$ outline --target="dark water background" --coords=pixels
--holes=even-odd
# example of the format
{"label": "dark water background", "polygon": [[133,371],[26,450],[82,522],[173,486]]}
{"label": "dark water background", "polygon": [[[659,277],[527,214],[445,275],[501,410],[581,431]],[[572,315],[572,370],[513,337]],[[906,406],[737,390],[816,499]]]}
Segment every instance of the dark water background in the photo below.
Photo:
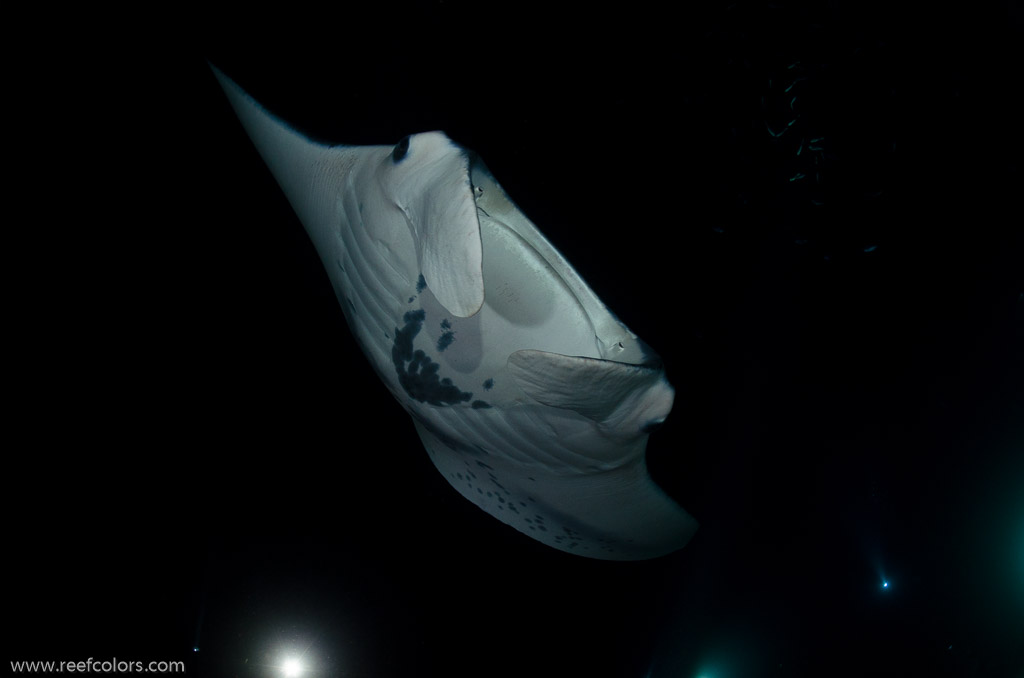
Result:
{"label": "dark water background", "polygon": [[[284,652],[304,650],[316,676],[708,676],[896,675],[1020,677],[1024,666],[1024,240],[1020,223],[1020,9],[1017,3],[896,14],[884,3],[737,3],[687,8],[558,9],[445,2],[371,9],[273,7],[108,17],[87,12],[10,23],[31,38],[9,55],[10,168],[7,235],[8,351],[4,509],[9,660],[185,660],[191,676],[273,676]],[[651,562],[611,563],[576,558],[531,541],[464,502],[432,467],[412,427],[358,352],[307,237],[239,126],[205,63],[210,58],[266,106],[316,136],[336,142],[390,144],[413,132],[438,129],[480,153],[502,185],[624,322],[662,355],[677,392],[675,410],[648,445],[652,474],[702,525],[685,550]]]}

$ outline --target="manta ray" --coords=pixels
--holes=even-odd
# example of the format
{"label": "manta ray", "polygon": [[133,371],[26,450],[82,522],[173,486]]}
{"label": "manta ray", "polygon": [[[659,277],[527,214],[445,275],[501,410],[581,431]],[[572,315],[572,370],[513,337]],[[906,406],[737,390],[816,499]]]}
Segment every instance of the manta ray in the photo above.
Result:
{"label": "manta ray", "polygon": [[322,260],[351,331],[376,373],[409,415],[435,467],[463,497],[507,525],[555,549],[587,557],[612,560],[648,559],[683,548],[697,529],[697,522],[650,478],[645,459],[648,436],[668,417],[675,395],[657,355],[613,315],[565,259],[508,197],[480,159],[437,130],[409,135],[394,145],[366,146],[329,145],[306,137],[265,109],[216,67],[211,67],[236,114],[300,219]]}

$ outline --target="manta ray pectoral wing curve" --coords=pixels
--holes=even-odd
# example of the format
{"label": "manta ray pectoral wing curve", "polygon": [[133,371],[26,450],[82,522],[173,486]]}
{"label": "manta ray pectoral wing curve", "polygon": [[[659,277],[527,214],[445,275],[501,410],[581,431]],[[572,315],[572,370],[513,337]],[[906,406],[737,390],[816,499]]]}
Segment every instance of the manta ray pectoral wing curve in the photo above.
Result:
{"label": "manta ray pectoral wing curve", "polygon": [[562,551],[594,558],[627,560],[657,557],[684,547],[698,526],[694,519],[653,482],[645,466],[648,434],[670,414],[674,393],[655,354],[611,313],[567,261],[516,206],[477,157],[438,132],[415,133],[392,146],[327,145],[309,139],[267,111],[220,71],[212,68],[234,110],[307,231],[325,267],[353,335],[388,389],[411,417],[432,462],[453,487],[474,504],[528,536]]}
{"label": "manta ray pectoral wing curve", "polygon": [[[399,231],[411,230],[416,254],[416,266],[408,266],[407,275],[422,275],[441,304],[457,317],[470,317],[482,307],[484,293],[480,228],[470,178],[469,155],[441,133],[431,132],[408,137],[397,146],[361,147],[325,144],[313,141],[269,112],[215,66],[210,66],[249,136],[323,256],[340,219],[339,188],[348,182],[361,196],[355,210],[373,209],[390,218],[380,220],[376,238],[390,246]],[[446,195],[446,200],[433,200],[433,196]]]}
{"label": "manta ray pectoral wing curve", "polygon": [[331,160],[331,150],[329,146],[312,141],[270,113],[212,64],[212,70],[246,132],[303,223],[308,229],[310,224],[321,220],[321,201],[316,199],[314,190],[318,183],[314,178],[323,166],[331,162],[337,163],[337,159]]}
{"label": "manta ray pectoral wing curve", "polygon": [[[520,449],[526,450],[532,458],[524,463],[464,447],[445,429],[414,418],[419,435],[436,467],[466,499],[517,530],[554,548],[582,556],[611,560],[633,560],[653,558],[678,550],[690,540],[699,524],[651,480],[643,457],[646,435],[628,445],[627,461],[610,463],[608,451],[623,449],[621,442],[606,440],[604,444],[588,445],[589,458],[572,449],[573,426],[566,426],[558,444],[546,443],[542,453],[530,450],[531,440],[519,440]],[[520,411],[502,422],[492,419],[494,430],[508,434],[528,423],[541,426],[542,422]]]}

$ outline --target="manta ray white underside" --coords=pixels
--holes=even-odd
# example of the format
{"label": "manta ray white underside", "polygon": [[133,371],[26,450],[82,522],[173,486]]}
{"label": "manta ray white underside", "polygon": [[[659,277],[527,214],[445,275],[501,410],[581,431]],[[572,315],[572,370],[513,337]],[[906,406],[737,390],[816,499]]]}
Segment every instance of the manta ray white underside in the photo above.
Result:
{"label": "manta ray white underside", "polygon": [[697,527],[697,522],[650,479],[644,459],[648,433],[670,413],[674,393],[655,355],[611,314],[568,263],[516,207],[477,158],[438,131],[411,135],[394,146],[325,145],[308,139],[265,110],[217,68],[213,70],[241,122],[304,225],[321,257],[352,332],[380,377],[410,416],[434,464],[455,489],[483,510],[530,537],[562,551],[594,558],[627,560],[657,557],[685,546]]}

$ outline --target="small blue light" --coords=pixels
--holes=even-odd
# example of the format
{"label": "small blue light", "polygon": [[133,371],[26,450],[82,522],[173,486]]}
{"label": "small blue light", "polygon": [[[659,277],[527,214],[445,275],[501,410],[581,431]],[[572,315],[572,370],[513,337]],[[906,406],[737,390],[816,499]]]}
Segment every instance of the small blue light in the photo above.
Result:
{"label": "small blue light", "polygon": [[883,581],[882,586],[883,589],[887,589],[889,586],[889,582],[887,581]]}
{"label": "small blue light", "polygon": [[193,649],[194,652],[198,652],[199,651],[199,647],[197,646],[196,645]]}

